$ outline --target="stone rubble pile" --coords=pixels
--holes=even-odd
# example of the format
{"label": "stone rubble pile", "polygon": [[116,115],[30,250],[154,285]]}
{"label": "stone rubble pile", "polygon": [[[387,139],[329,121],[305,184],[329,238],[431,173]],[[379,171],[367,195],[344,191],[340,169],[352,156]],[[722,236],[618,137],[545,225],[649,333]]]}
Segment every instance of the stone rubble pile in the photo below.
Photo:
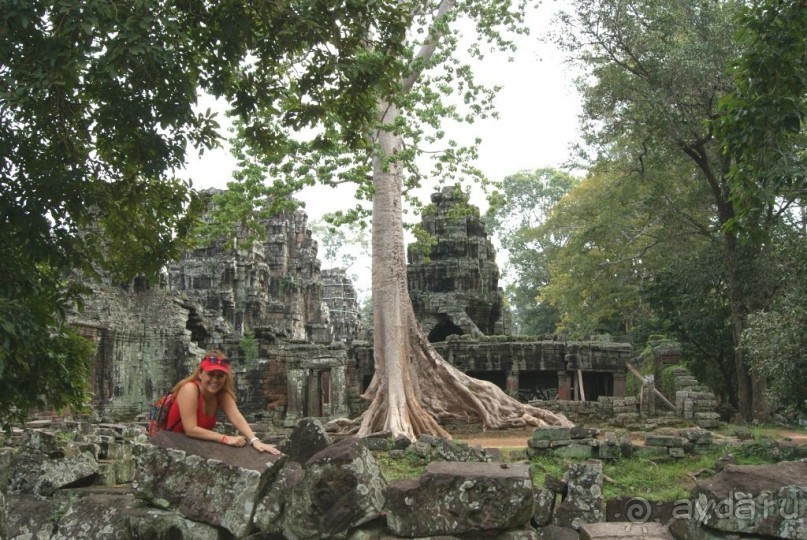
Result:
{"label": "stone rubble pile", "polygon": [[[606,524],[603,461],[613,457],[603,454],[623,446],[614,433],[588,428],[537,428],[529,442],[532,452],[554,452],[572,447],[591,448],[588,459],[571,464],[560,479],[547,474],[542,486],[536,484],[529,462],[509,463],[495,462],[495,453],[425,435],[412,444],[380,434],[367,438],[344,437],[334,442],[319,420],[306,417],[280,446],[284,453],[277,456],[192,439],[166,431],[146,442],[142,426],[69,424],[70,432],[30,428],[16,434],[13,447],[0,448],[0,537],[11,540],[84,538],[103,539],[310,539],[389,540],[400,538],[529,540],[534,539],[734,539],[740,536],[798,539],[807,538],[807,461],[789,461],[770,466],[726,465],[720,473],[698,483],[686,505],[690,512],[677,512],[669,525],[640,520]],[[428,464],[420,478],[385,481],[373,450],[385,450],[390,459],[414,458]],[[658,448],[669,458],[674,458],[673,448],[691,451],[710,442],[702,429],[696,435],[646,435],[644,448]]]}

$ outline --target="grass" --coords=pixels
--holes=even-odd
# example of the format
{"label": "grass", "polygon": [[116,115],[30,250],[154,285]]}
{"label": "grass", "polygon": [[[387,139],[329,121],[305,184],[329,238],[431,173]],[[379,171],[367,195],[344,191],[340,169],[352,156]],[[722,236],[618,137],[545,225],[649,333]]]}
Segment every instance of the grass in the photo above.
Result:
{"label": "grass", "polygon": [[399,458],[390,457],[389,452],[373,452],[382,474],[386,481],[390,481],[400,479],[416,479],[420,477],[425,470],[427,463],[420,458],[408,453]]}
{"label": "grass", "polygon": [[[645,458],[627,458],[604,462],[604,495],[606,499],[628,497],[643,497],[649,500],[662,501],[673,501],[688,497],[696,482],[714,474],[715,462],[724,455],[732,454],[738,463],[744,465],[755,465],[780,461],[765,441],[781,439],[782,428],[774,426],[738,426],[728,425],[719,430],[721,434],[730,436],[739,429],[750,431],[756,440],[756,444],[720,448],[704,454],[690,455],[677,459],[652,460]],[[404,453],[402,457],[393,458],[386,452],[374,452],[383,476],[388,481],[399,479],[417,479],[425,471],[426,461],[410,453]],[[547,474],[561,479],[567,468],[576,460],[555,456],[542,456],[530,460],[535,486],[543,486]],[[525,458],[524,448],[501,448],[504,461],[523,462]],[[807,430],[795,428],[788,431],[802,432]]]}
{"label": "grass", "polygon": [[798,433],[807,433],[807,429],[800,427],[795,427],[782,428],[781,426],[762,424],[750,424],[746,425],[728,424],[715,431],[723,436],[734,436],[739,432],[749,432],[754,438],[758,440],[762,438],[778,439],[782,439],[782,432],[786,431]]}
{"label": "grass", "polygon": [[[627,458],[603,463],[603,471],[606,478],[604,484],[604,495],[606,499],[626,497],[643,497],[649,500],[664,501],[673,501],[687,497],[697,481],[713,475],[715,462],[722,456],[732,452],[738,464],[753,465],[775,462],[753,446],[747,449],[721,449],[708,453],[697,455],[689,455],[679,459],[658,461],[644,458]],[[534,483],[539,486],[544,485],[545,475],[550,474],[560,479],[567,468],[574,460],[552,456],[531,459]]]}

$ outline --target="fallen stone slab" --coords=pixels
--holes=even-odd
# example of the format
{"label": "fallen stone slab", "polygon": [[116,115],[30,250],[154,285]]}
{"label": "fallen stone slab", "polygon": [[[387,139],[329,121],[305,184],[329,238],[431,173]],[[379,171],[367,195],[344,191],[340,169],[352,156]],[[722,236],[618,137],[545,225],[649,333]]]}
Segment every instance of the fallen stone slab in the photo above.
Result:
{"label": "fallen stone slab", "polygon": [[391,482],[387,490],[387,523],[390,530],[399,536],[416,537],[486,532],[492,537],[497,532],[523,528],[532,518],[534,501],[533,486],[528,464],[505,465],[497,463],[473,462],[435,462],[429,464],[419,480],[400,480]]}
{"label": "fallen stone slab", "polygon": [[332,441],[321,421],[316,418],[304,418],[299,421],[286,442],[279,448],[282,452],[288,455],[290,460],[304,464],[315,454],[331,445]]}
{"label": "fallen stone slab", "polygon": [[254,510],[262,488],[270,483],[285,461],[285,457],[258,452],[250,446],[239,448],[190,438],[182,434],[162,431],[150,440],[151,444],[142,445],[132,486],[134,495],[160,509],[177,511],[186,518],[226,529],[237,537],[243,536],[251,529]]}
{"label": "fallen stone slab", "polygon": [[28,539],[71,540],[89,538],[103,540],[169,538],[173,540],[219,540],[221,531],[215,527],[185,519],[175,512],[146,507],[132,495],[128,489],[108,488],[82,488],[86,490],[70,490],[60,495],[43,500],[26,495],[11,498],[9,505],[9,528],[2,537],[21,540]]}
{"label": "fallen stone slab", "polygon": [[765,536],[787,539],[807,539],[807,462],[797,461],[762,465],[726,465],[722,471],[710,478],[697,483],[690,496],[689,520],[711,529],[725,533]]}
{"label": "fallen stone slab", "polygon": [[556,507],[553,516],[553,524],[579,530],[583,524],[605,522],[605,505],[603,495],[603,469],[601,460],[591,460],[570,464],[565,473],[563,479],[567,485],[567,494]]}
{"label": "fallen stone slab", "polygon": [[612,522],[610,523],[602,523],[584,524],[580,529],[580,540],[619,540],[625,538],[635,538],[645,540],[675,540],[667,528],[659,523],[650,522],[639,524],[627,522]]}
{"label": "fallen stone slab", "polygon": [[299,540],[308,539],[344,538],[349,530],[380,517],[384,508],[386,483],[372,454],[359,438],[348,437],[315,454],[302,466],[296,462],[287,462],[258,504],[254,518],[255,525],[262,531],[275,534],[280,533],[286,538]]}
{"label": "fallen stone slab", "polygon": [[89,452],[84,452],[74,456],[51,459],[46,454],[39,452],[19,452],[11,458],[8,494],[32,494],[39,497],[49,497],[58,489],[93,484],[99,473],[99,464]]}
{"label": "fallen stone slab", "polygon": [[551,524],[537,529],[536,532],[539,540],[579,540],[579,533],[577,530]]}

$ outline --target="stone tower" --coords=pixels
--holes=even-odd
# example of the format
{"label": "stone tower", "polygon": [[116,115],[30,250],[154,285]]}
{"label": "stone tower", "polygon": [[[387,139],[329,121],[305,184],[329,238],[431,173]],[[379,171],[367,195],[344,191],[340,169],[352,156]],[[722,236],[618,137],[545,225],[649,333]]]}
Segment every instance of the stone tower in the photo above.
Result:
{"label": "stone tower", "polygon": [[417,319],[432,342],[444,341],[451,334],[476,336],[505,334],[508,330],[503,313],[503,295],[498,286],[499,270],[495,260],[495,251],[480,217],[478,208],[468,204],[469,197],[457,184],[432,194],[431,203],[423,213],[422,228],[434,237],[436,244],[424,254],[419,243],[408,245],[408,280],[409,292]]}

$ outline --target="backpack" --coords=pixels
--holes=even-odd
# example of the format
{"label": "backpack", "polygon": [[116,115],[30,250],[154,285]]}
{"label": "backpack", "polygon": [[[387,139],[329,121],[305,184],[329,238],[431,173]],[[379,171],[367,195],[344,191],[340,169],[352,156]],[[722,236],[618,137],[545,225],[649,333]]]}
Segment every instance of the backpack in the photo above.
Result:
{"label": "backpack", "polygon": [[159,398],[153,403],[149,414],[148,433],[149,438],[155,435],[160,431],[167,430],[172,431],[181,420],[179,418],[171,427],[167,426],[169,413],[176,396],[172,393],[167,393]]}

